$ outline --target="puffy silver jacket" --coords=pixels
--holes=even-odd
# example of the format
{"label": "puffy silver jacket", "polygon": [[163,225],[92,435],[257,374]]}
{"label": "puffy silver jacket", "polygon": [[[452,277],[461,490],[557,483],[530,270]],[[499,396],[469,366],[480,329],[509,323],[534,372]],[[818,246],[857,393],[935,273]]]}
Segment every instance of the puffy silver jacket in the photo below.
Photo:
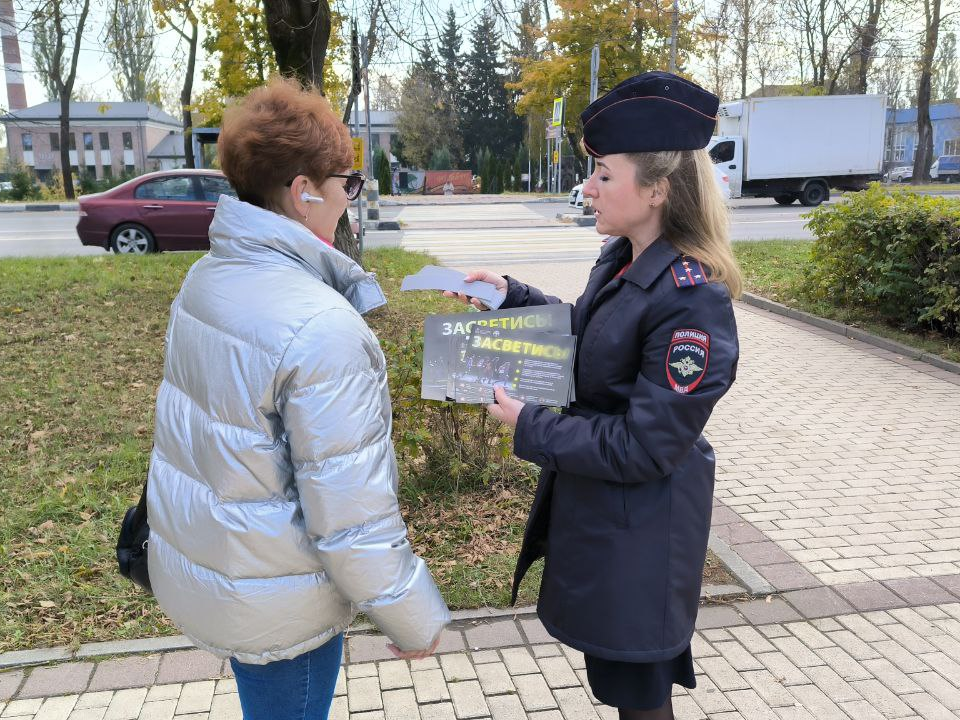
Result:
{"label": "puffy silver jacket", "polygon": [[322,645],[347,626],[360,609],[402,649],[424,649],[449,620],[449,613],[425,565],[411,550],[396,498],[397,470],[391,438],[391,410],[383,352],[360,314],[386,302],[378,284],[350,259],[319,241],[303,226],[276,214],[222,195],[210,229],[211,249],[190,271],[170,310],[163,380],[158,393],[148,496],[150,574],[154,593],[165,613],[201,648],[251,664],[291,658]]}

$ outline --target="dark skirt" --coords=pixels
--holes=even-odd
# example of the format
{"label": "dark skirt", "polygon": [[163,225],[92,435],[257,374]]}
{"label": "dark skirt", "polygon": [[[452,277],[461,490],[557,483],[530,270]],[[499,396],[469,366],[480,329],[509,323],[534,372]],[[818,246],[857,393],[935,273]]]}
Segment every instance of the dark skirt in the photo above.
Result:
{"label": "dark skirt", "polygon": [[611,707],[635,710],[653,710],[661,707],[672,693],[672,685],[677,684],[692,690],[696,685],[691,650],[689,646],[676,657],[670,660],[647,663],[639,663],[605,660],[585,654],[587,677],[594,695],[600,702]]}

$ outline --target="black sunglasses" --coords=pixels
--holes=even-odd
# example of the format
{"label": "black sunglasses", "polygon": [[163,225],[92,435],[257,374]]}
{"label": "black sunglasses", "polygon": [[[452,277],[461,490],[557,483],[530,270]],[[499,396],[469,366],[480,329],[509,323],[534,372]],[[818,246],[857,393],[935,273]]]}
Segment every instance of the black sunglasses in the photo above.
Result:
{"label": "black sunglasses", "polygon": [[348,174],[331,174],[330,177],[347,178],[344,186],[344,190],[349,200],[356,200],[359,196],[365,182],[366,178],[364,174],[358,171],[355,171]]}
{"label": "black sunglasses", "polygon": [[[352,201],[358,198],[366,180],[366,176],[357,170],[348,174],[331,174],[329,177],[345,178],[344,189],[347,198]],[[295,176],[284,184],[289,187],[297,176]]]}

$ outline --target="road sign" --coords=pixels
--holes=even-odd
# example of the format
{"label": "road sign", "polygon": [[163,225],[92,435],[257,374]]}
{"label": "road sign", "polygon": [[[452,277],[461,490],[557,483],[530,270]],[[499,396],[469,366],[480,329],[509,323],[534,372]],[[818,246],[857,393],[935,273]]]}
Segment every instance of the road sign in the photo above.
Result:
{"label": "road sign", "polygon": [[553,160],[554,164],[558,163],[559,161],[559,153],[556,149],[553,152]]}
{"label": "road sign", "polygon": [[561,96],[560,98],[555,98],[554,102],[552,120],[552,125],[556,127],[561,126],[563,118],[564,100]]}
{"label": "road sign", "polygon": [[561,139],[561,134],[562,128],[559,126],[555,127],[551,126],[546,129],[545,137],[551,139]]}
{"label": "road sign", "polygon": [[352,170],[361,171],[364,169],[364,149],[363,138],[357,137],[352,139],[353,149],[353,163]]}

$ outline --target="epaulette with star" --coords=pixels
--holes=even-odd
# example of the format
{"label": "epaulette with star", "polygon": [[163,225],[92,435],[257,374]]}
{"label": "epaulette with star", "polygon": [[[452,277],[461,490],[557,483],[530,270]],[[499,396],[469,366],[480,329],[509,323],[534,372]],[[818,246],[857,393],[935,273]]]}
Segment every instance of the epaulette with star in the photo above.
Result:
{"label": "epaulette with star", "polygon": [[695,286],[709,283],[709,279],[707,273],[699,261],[689,256],[682,256],[671,264],[671,270],[675,284],[678,288]]}

